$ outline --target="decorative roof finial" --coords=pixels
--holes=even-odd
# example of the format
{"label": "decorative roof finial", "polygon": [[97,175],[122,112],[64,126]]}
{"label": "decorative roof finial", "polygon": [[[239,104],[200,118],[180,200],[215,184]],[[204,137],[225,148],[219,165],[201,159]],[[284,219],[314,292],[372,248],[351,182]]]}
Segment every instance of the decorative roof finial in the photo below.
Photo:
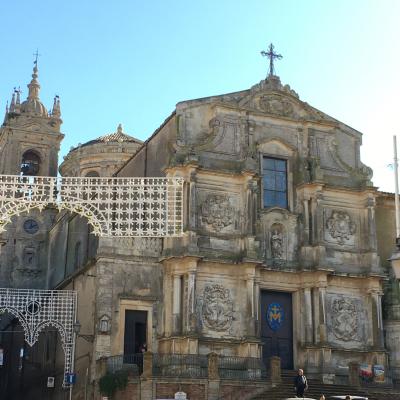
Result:
{"label": "decorative roof finial", "polygon": [[29,89],[28,99],[39,99],[39,95],[40,85],[38,81],[37,82],[38,74],[38,58],[40,55],[37,50],[33,55],[35,56],[33,72],[32,77],[31,83],[27,85]]}
{"label": "decorative roof finial", "polygon": [[10,105],[10,109],[9,110],[12,114],[15,110],[15,105],[16,97],[15,99],[16,88],[14,88]]}
{"label": "decorative roof finial", "polygon": [[60,102],[59,96],[57,95],[55,95],[54,99],[52,113],[50,114],[54,117],[58,117],[58,119],[61,115]]}
{"label": "decorative roof finial", "polygon": [[20,101],[20,97],[21,91],[19,86],[18,89],[14,89],[14,90],[16,94],[16,100],[14,112],[16,113],[20,113],[20,107],[21,103]]}
{"label": "decorative roof finial", "polygon": [[281,58],[282,60],[282,55],[275,53],[274,52],[274,47],[272,43],[271,43],[267,52],[263,51],[261,51],[261,55],[269,58],[269,72],[268,77],[274,76],[274,59],[280,60]]}
{"label": "decorative roof finial", "polygon": [[5,112],[5,116],[3,122],[3,124],[6,124],[8,116],[9,111],[8,102],[7,100]]}
{"label": "decorative roof finial", "polygon": [[121,123],[120,123],[117,128],[117,133],[123,133],[123,128]]}

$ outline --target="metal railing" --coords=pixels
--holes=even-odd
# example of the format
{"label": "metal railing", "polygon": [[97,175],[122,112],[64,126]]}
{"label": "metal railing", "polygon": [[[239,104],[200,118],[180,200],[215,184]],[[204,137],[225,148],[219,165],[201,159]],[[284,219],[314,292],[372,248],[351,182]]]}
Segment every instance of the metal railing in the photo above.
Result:
{"label": "metal railing", "polygon": [[137,353],[139,354],[121,355],[111,356],[107,358],[107,372],[114,373],[118,371],[125,370],[130,371],[133,375],[140,376],[143,371],[143,353]]}
{"label": "metal railing", "polygon": [[252,358],[232,356],[221,356],[218,360],[219,375],[221,379],[253,380],[265,379],[267,375],[266,369],[261,359],[256,358]]}
{"label": "metal railing", "polygon": [[207,378],[208,374],[208,359],[206,355],[188,354],[153,354],[153,376],[171,377],[194,378]]}

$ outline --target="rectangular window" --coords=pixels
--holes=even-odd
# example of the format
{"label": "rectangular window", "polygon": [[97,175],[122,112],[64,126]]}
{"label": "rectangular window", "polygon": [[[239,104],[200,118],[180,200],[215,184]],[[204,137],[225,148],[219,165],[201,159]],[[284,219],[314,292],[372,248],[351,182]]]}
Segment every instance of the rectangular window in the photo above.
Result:
{"label": "rectangular window", "polygon": [[263,178],[263,208],[276,207],[287,208],[288,204],[287,197],[287,164],[286,160],[268,157],[263,157],[263,168],[262,172]]}

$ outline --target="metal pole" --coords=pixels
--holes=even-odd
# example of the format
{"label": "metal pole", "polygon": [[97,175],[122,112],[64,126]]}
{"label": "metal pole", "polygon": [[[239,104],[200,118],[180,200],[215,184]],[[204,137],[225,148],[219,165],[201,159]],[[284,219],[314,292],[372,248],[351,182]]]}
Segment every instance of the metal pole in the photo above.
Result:
{"label": "metal pole", "polygon": [[[74,328],[73,337],[73,344],[71,358],[71,366],[70,373],[74,373],[75,355],[75,351],[77,334],[76,333]],[[74,316],[74,325],[76,324],[77,320],[77,306],[78,308],[77,301],[77,295],[75,292],[75,302],[74,307],[75,305]],[[72,400],[72,394],[73,384],[70,384],[69,393],[69,400]]]}
{"label": "metal pole", "polygon": [[400,238],[400,224],[399,203],[399,195],[398,174],[398,169],[397,148],[397,142],[396,135],[393,136],[394,158],[394,163],[395,185],[395,209],[396,231],[396,238]]}

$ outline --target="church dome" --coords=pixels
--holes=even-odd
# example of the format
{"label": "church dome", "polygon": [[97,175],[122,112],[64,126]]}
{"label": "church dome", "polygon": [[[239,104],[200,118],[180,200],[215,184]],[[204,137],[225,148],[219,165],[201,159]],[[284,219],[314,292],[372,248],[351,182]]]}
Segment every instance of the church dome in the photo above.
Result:
{"label": "church dome", "polygon": [[47,110],[44,105],[43,105],[39,99],[31,98],[33,99],[28,99],[21,103],[21,113],[27,113],[34,114],[40,116],[48,116],[48,114]]}
{"label": "church dome", "polygon": [[82,147],[96,144],[107,143],[133,143],[142,144],[142,141],[139,140],[123,132],[123,129],[121,124],[119,124],[116,132],[110,133],[99,137],[93,140],[91,140],[79,146],[80,147]]}

